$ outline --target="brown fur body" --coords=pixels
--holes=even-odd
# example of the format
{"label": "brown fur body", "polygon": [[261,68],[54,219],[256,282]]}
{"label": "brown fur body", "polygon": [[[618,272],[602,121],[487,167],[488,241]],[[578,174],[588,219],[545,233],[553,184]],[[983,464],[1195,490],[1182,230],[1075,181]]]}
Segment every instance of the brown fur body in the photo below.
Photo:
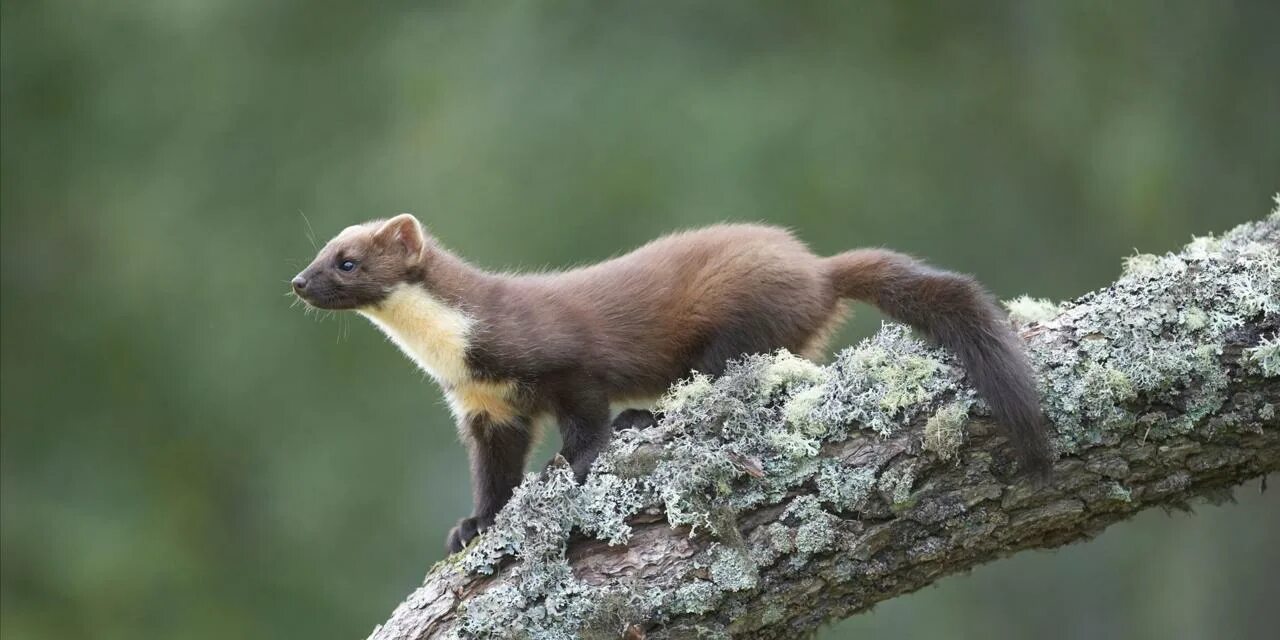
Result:
{"label": "brown fur body", "polygon": [[[455,551],[489,524],[522,476],[537,423],[546,416],[560,424],[564,455],[580,480],[610,437],[610,404],[656,397],[693,370],[717,376],[734,357],[784,348],[813,358],[819,355],[830,332],[845,316],[847,298],[867,300],[957,352],[976,385],[1005,424],[1024,464],[1041,473],[1051,461],[1031,371],[1004,314],[978,284],[966,276],[933,269],[901,254],[882,250],[857,250],[829,258],[816,256],[784,229],[757,225],[722,225],[663,237],[623,256],[593,266],[556,273],[504,276],[477,270],[434,243],[408,215],[347,229],[294,282],[299,295],[317,307],[357,309],[371,318],[440,382],[452,405],[471,454],[476,512],[452,531],[447,544]],[[349,274],[335,268],[347,260],[357,264]]]}

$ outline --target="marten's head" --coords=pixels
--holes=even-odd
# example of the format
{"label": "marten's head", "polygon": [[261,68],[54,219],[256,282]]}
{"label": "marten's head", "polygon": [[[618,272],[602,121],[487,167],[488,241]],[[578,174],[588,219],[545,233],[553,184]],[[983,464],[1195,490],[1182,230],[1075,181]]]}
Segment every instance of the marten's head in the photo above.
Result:
{"label": "marten's head", "polygon": [[427,241],[422,227],[413,215],[406,213],[385,221],[375,221],[346,228],[322,248],[312,263],[292,280],[293,291],[300,298],[316,308],[341,310],[374,306],[383,301],[396,285],[411,281],[420,276],[425,258]]}

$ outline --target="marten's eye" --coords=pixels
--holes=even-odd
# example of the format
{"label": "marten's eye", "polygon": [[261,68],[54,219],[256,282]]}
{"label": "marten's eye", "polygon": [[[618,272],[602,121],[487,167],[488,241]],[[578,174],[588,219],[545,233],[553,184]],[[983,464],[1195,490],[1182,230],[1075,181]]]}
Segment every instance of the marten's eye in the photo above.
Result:
{"label": "marten's eye", "polygon": [[338,264],[339,269],[345,272],[349,272],[353,270],[356,266],[356,262],[351,260],[345,260]]}

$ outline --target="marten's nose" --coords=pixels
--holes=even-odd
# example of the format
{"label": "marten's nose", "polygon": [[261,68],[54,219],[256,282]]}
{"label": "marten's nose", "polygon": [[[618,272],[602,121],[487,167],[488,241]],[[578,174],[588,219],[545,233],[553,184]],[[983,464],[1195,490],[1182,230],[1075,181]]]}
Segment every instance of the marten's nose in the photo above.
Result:
{"label": "marten's nose", "polygon": [[305,290],[308,282],[306,278],[302,275],[298,275],[293,278],[291,282],[294,290],[300,292]]}

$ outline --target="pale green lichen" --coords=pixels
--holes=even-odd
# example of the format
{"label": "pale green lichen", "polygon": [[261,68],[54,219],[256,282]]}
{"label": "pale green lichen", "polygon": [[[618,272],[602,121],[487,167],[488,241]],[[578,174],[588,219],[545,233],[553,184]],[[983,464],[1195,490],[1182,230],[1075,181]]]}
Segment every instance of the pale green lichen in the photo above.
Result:
{"label": "pale green lichen", "polygon": [[838,534],[839,518],[822,509],[820,502],[813,495],[803,495],[795,498],[784,512],[782,518],[783,523],[795,523],[794,547],[798,555],[793,561],[802,563],[809,556],[828,550],[835,544]]}
{"label": "pale green lichen", "polygon": [[1132,501],[1132,495],[1131,490],[1117,482],[1112,484],[1109,490],[1109,496],[1112,500],[1127,503]]}
{"label": "pale green lichen", "polygon": [[949,356],[912,338],[904,326],[888,323],[874,338],[839,354],[831,366],[831,378],[817,388],[821,391],[803,397],[802,407],[792,407],[787,416],[793,422],[832,425],[858,424],[886,435],[933,408],[932,400],[955,389],[961,372],[949,365]]}
{"label": "pale green lichen", "polygon": [[763,533],[751,547],[749,551],[751,560],[761,567],[769,566],[776,562],[779,558],[795,551],[794,533],[791,528],[780,522],[774,522],[763,528]]}
{"label": "pale green lichen", "polygon": [[1060,307],[1049,299],[1035,298],[1025,295],[1003,303],[1009,312],[1010,318],[1019,325],[1026,325],[1046,321],[1060,314]]}
{"label": "pale green lichen", "polygon": [[1114,284],[1064,307],[1056,325],[1075,339],[1067,341],[1041,334],[1031,337],[1031,357],[1043,376],[1041,382],[1047,412],[1058,428],[1060,449],[1068,452],[1112,437],[1111,430],[1137,422],[1129,403],[1139,396],[1178,408],[1174,418],[1146,422],[1147,436],[1157,438],[1192,428],[1223,405],[1228,381],[1220,360],[1227,332],[1280,310],[1280,254],[1274,234],[1269,238],[1254,225],[1244,225],[1218,239],[1197,239],[1179,254],[1133,257],[1127,260],[1124,275]]}
{"label": "pale green lichen", "polygon": [[764,606],[761,615],[761,622],[766,625],[777,623],[785,618],[786,612],[782,604],[773,602]]}
{"label": "pale green lichen", "polygon": [[1173,256],[1158,256],[1150,254],[1135,254],[1124,259],[1124,276],[1133,278],[1152,277],[1158,277],[1170,270],[1185,269],[1185,263]]}
{"label": "pale green lichen", "polygon": [[1181,312],[1180,319],[1181,323],[1188,329],[1194,331],[1202,329],[1208,325],[1209,317],[1205,311],[1197,307],[1189,307]]}
{"label": "pale green lichen", "polygon": [[1273,377],[1280,376],[1280,336],[1273,336],[1263,340],[1258,346],[1245,350],[1248,360],[1264,377]]}
{"label": "pale green lichen", "polygon": [[886,497],[893,508],[898,509],[910,506],[911,502],[911,493],[915,483],[917,467],[915,461],[908,461],[891,466],[880,474],[878,488]]}
{"label": "pale green lichen", "polygon": [[809,360],[796,356],[784,350],[778,353],[771,362],[766,365],[761,375],[762,390],[766,393],[772,393],[789,385],[796,384],[812,385],[823,381],[826,377],[826,371],[820,366]]}
{"label": "pale green lichen", "polygon": [[584,532],[615,545],[626,543],[632,530],[624,521],[644,506],[641,481],[636,477],[623,478],[613,474],[602,473],[597,476],[597,481],[584,485],[581,490],[581,503],[586,513],[590,513],[593,517],[583,520],[580,524]]}
{"label": "pale green lichen", "polygon": [[770,441],[772,445],[785,455],[792,457],[804,457],[816,455],[820,449],[821,443],[818,439],[807,436],[801,432],[777,430],[770,433]]}
{"label": "pale green lichen", "polygon": [[696,373],[691,377],[673,386],[656,404],[656,410],[664,412],[673,412],[681,410],[687,402],[694,398],[704,395],[711,387],[712,382],[709,376],[701,373]]}
{"label": "pale green lichen", "polygon": [[816,478],[819,498],[825,503],[830,505],[838,512],[855,512],[861,510],[874,489],[877,481],[875,469],[864,467],[850,467],[834,460],[823,460]]}
{"label": "pale green lichen", "polygon": [[940,364],[937,360],[926,356],[907,356],[890,367],[876,367],[877,380],[884,385],[884,392],[880,400],[880,407],[887,412],[893,414],[927,399],[931,391],[925,383],[937,370]]}
{"label": "pale green lichen", "polygon": [[1083,371],[1079,381],[1081,396],[1090,400],[1088,404],[1077,408],[1077,414],[1087,417],[1104,426],[1123,421],[1129,417],[1123,406],[1124,402],[1134,398],[1136,394],[1131,380],[1125,372],[1113,366],[1096,362],[1089,362],[1083,365]]}
{"label": "pale green lichen", "polygon": [[1222,240],[1212,236],[1196,237],[1185,247],[1182,253],[1184,258],[1195,261],[1212,259],[1216,257],[1222,248]]}
{"label": "pale green lichen", "polygon": [[813,419],[820,409],[827,390],[823,385],[817,385],[802,390],[791,396],[784,406],[783,415],[785,422],[798,428],[800,432],[817,436],[822,434],[826,427],[826,423]]}
{"label": "pale green lichen", "polygon": [[713,558],[710,568],[711,580],[724,591],[740,591],[754,588],[758,582],[758,571],[757,566],[751,559],[746,549],[717,544],[710,550]]}
{"label": "pale green lichen", "polygon": [[709,581],[695,579],[679,587],[675,592],[671,609],[676,613],[698,614],[714,610],[724,597],[725,591]]}
{"label": "pale green lichen", "polygon": [[972,401],[967,398],[962,398],[945,405],[932,415],[926,423],[923,442],[925,448],[934,452],[943,460],[949,460],[954,457],[964,440],[963,427],[967,422]]}

